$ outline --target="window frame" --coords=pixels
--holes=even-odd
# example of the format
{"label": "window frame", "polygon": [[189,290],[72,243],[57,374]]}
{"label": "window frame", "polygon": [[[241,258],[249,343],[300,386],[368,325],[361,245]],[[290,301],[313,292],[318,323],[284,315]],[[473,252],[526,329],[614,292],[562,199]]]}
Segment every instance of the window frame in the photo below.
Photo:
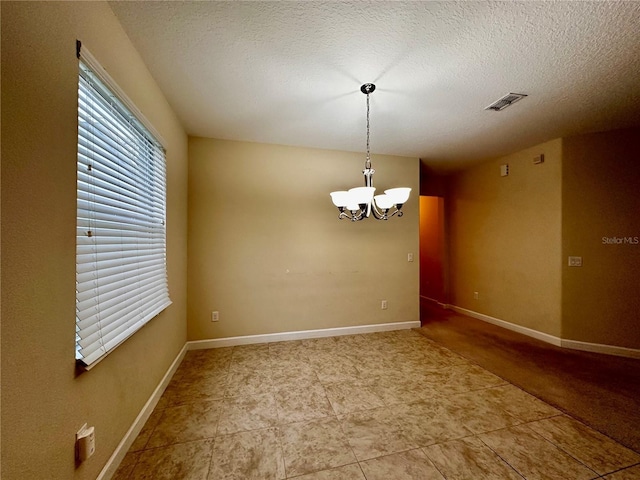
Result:
{"label": "window frame", "polygon": [[78,109],[76,251],[76,363],[88,371],[170,305],[166,259],[166,187],[166,154],[162,137],[86,48],[77,41],[78,70]]}

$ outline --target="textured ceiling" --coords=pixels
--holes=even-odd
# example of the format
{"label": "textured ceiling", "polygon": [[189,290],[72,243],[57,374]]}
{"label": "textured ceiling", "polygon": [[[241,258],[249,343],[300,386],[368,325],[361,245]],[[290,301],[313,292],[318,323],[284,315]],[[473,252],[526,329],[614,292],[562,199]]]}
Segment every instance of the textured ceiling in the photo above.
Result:
{"label": "textured ceiling", "polygon": [[[371,152],[417,157],[435,168],[457,168],[488,157],[509,153],[556,137],[640,124],[640,2],[180,2],[135,1],[109,3],[190,135],[352,151],[364,151],[366,98],[358,89],[365,82],[374,82],[378,88],[371,96]],[[524,93],[530,95],[502,112],[484,111],[485,107],[508,92]]]}

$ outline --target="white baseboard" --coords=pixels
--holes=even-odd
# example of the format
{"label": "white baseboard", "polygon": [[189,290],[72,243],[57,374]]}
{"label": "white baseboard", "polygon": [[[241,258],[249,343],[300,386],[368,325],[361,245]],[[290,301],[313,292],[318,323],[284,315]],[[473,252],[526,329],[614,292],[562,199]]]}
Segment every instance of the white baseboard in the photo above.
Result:
{"label": "white baseboard", "polygon": [[635,349],[603,344],[597,344],[572,340],[564,339],[541,332],[486,315],[449,304],[448,308],[458,313],[465,315],[499,326],[560,347],[583,351],[640,359],[640,349]]}
{"label": "white baseboard", "polygon": [[572,340],[568,340],[562,339],[561,344],[562,347],[590,352],[607,354],[612,355],[638,359],[640,359],[640,349],[635,349],[610,345],[598,344],[591,343]]}
{"label": "white baseboard", "polygon": [[379,324],[345,327],[311,330],[255,335],[232,337],[187,342],[187,350],[193,350],[206,349],[262,343],[269,343],[283,341],[339,336],[387,331],[399,330],[417,328],[421,326],[420,321],[411,321],[407,322],[403,322]]}
{"label": "white baseboard", "polygon": [[125,435],[107,462],[98,476],[96,480],[107,480],[112,478],[124,457],[142,429],[156,406],[159,400],[185,355],[187,350],[187,345],[185,344],[142,409]]}
{"label": "white baseboard", "polygon": [[435,299],[421,295],[420,294],[420,298],[424,300],[428,301],[437,305],[444,309],[448,309],[450,307],[449,304],[443,303]]}
{"label": "white baseboard", "polygon": [[561,338],[532,329],[515,324],[493,317],[470,310],[459,307],[450,304],[448,308],[458,313],[472,317],[504,328],[513,331],[520,333],[557,346],[561,346]]}

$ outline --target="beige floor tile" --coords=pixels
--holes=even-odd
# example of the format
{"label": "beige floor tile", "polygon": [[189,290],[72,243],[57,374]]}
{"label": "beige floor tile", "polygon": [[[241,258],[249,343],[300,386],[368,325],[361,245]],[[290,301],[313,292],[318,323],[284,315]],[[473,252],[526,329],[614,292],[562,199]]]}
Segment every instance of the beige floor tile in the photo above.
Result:
{"label": "beige floor tile", "polygon": [[520,420],[511,415],[489,399],[485,393],[487,390],[480,390],[454,395],[446,398],[451,402],[453,408],[452,413],[466,428],[475,434],[487,432],[504,428],[522,423]]}
{"label": "beige floor tile", "polygon": [[288,386],[279,389],[275,392],[275,396],[278,412],[279,421],[282,423],[289,423],[298,422],[335,415],[323,386],[318,383],[313,384],[295,386]]}
{"label": "beige floor tile", "polygon": [[434,466],[433,464],[421,450],[417,449],[386,456],[384,456],[361,462],[361,466],[367,480],[444,480],[444,478]]}
{"label": "beige floor tile", "polygon": [[352,464],[344,466],[300,476],[295,477],[295,480],[367,480],[358,464]]}
{"label": "beige floor tile", "polygon": [[335,340],[339,347],[343,349],[343,351],[350,351],[354,349],[359,349],[366,348],[372,344],[372,338],[370,338],[370,334],[357,334],[355,335],[347,335],[335,337],[334,336]]}
{"label": "beige floor tile", "polygon": [[202,439],[211,438],[215,436],[220,413],[221,401],[213,401],[211,402],[197,402],[165,409],[147,444],[146,448],[152,448]]}
{"label": "beige floor tile", "polygon": [[478,366],[468,363],[462,363],[450,367],[434,370],[429,373],[430,386],[435,391],[441,394],[455,394],[503,385],[507,383],[503,380]]}
{"label": "beige floor tile", "polygon": [[298,387],[315,383],[320,383],[315,371],[308,361],[297,359],[281,359],[279,358],[271,362],[271,376],[274,386],[281,388],[288,386]]}
{"label": "beige floor tile", "polygon": [[284,454],[287,476],[293,476],[300,475],[319,471],[354,463],[356,459],[343,432],[340,424],[334,416],[322,419],[280,426],[281,441]]}
{"label": "beige floor tile", "polygon": [[338,417],[342,425],[343,430],[358,460],[360,461],[412,449],[418,446],[400,427],[395,416],[389,408],[385,407],[340,416]]}
{"label": "beige floor tile", "polygon": [[418,367],[424,370],[428,370],[447,367],[466,362],[463,358],[444,348],[437,346],[425,339],[420,341],[413,341],[407,342],[400,351],[398,357],[405,363],[409,365]]}
{"label": "beige floor tile", "polygon": [[339,415],[386,406],[381,397],[374,392],[368,382],[355,382],[348,382],[329,384],[324,386],[328,398],[333,408],[334,412]]}
{"label": "beige floor tile", "polygon": [[337,343],[335,337],[324,337],[320,338],[306,339],[301,341],[306,350],[309,355],[315,352],[323,352],[336,353],[340,350],[340,346]]}
{"label": "beige floor tile", "polygon": [[510,414],[524,422],[528,422],[550,417],[560,415],[560,411],[513,385],[508,384],[502,386],[494,387],[481,391],[485,396]]}
{"label": "beige floor tile", "polygon": [[303,361],[307,360],[307,349],[300,340],[290,340],[292,341],[273,342],[268,345],[270,358],[272,361],[278,359],[286,359],[284,360],[297,359]]}
{"label": "beige floor tile", "polygon": [[231,359],[232,363],[247,363],[251,362],[259,365],[262,364],[268,363],[270,358],[269,344],[264,343],[260,344],[241,345],[233,347]]}
{"label": "beige floor tile", "polygon": [[640,456],[596,431],[569,417],[562,415],[528,424],[531,429],[586,465],[593,470],[602,475],[633,465],[640,463]]}
{"label": "beige floor tile", "polygon": [[127,480],[129,479],[142,452],[133,452],[131,451],[127,453],[118,467],[111,480]]}
{"label": "beige floor tile", "polygon": [[606,480],[640,480],[640,465],[632,467],[607,475],[603,478]]}
{"label": "beige floor tile", "polygon": [[366,352],[358,351],[350,355],[360,373],[359,378],[366,379],[381,377],[389,377],[405,375],[401,361],[393,354],[388,354],[377,350],[372,352]]}
{"label": "beige floor tile", "polygon": [[473,480],[477,479],[490,480],[523,480],[521,476],[475,436],[437,444],[422,449],[439,470],[449,479],[458,479]]}
{"label": "beige floor tile", "polygon": [[206,480],[208,476],[213,440],[184,443],[145,451],[141,453],[137,463],[129,479],[134,480]]}
{"label": "beige floor tile", "polygon": [[422,380],[415,377],[398,372],[395,372],[391,375],[386,375],[378,377],[372,379],[371,387],[372,391],[382,399],[386,405],[406,404],[422,400],[431,393],[429,389]]}
{"label": "beige floor tile", "polygon": [[208,375],[214,372],[227,372],[231,358],[232,349],[230,348],[222,348],[190,351],[186,353],[185,357],[174,375],[174,379],[189,378],[195,378]]}
{"label": "beige floor tile", "polygon": [[206,375],[191,376],[187,374],[179,379],[172,379],[162,396],[163,403],[164,408],[179,405],[201,401],[209,401],[223,398],[226,388],[228,375],[226,371],[219,370],[215,370]]}
{"label": "beige floor tile", "polygon": [[225,393],[225,397],[241,396],[265,394],[273,392],[273,386],[271,378],[270,370],[254,369],[249,368],[235,369],[230,369],[227,378]]}
{"label": "beige floor tile", "polygon": [[537,434],[525,425],[522,425],[480,435],[479,438],[523,476],[528,480],[586,480],[596,478],[598,475],[578,461]]}
{"label": "beige floor tile", "polygon": [[216,437],[213,449],[209,479],[214,480],[280,480],[285,478],[284,462],[277,429],[272,428],[263,430],[257,430]]}
{"label": "beige floor tile", "polygon": [[159,422],[163,412],[164,411],[156,408],[151,414],[137,437],[136,438],[133,443],[128,452],[133,452],[141,450],[145,448],[148,441],[153,431]]}
{"label": "beige floor tile", "polygon": [[456,411],[449,400],[444,398],[432,399],[409,404],[398,405],[390,407],[395,419],[416,446],[422,447],[437,443],[468,436],[472,434],[456,415]]}
{"label": "beige floor tile", "polygon": [[360,373],[355,364],[348,356],[334,353],[323,353],[319,354],[309,354],[310,363],[316,374],[320,382],[324,384],[357,380],[360,378]]}
{"label": "beige floor tile", "polygon": [[218,423],[217,435],[224,435],[244,431],[263,429],[270,427],[276,426],[278,422],[278,416],[276,404],[273,394],[261,394],[263,395],[233,397],[224,399],[222,403],[221,410],[220,419]]}

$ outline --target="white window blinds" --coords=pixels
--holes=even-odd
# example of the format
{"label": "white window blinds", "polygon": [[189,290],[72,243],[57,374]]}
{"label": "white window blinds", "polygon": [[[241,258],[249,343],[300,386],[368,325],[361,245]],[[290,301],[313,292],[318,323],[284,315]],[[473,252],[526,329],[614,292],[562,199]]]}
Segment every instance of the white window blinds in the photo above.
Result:
{"label": "white window blinds", "polygon": [[162,146],[126,106],[128,99],[120,100],[107,85],[115,85],[97,74],[92,57],[83,50],[79,64],[78,113],[76,283],[76,359],[88,369],[170,304],[166,271],[166,227],[165,223],[166,183],[165,155]]}

